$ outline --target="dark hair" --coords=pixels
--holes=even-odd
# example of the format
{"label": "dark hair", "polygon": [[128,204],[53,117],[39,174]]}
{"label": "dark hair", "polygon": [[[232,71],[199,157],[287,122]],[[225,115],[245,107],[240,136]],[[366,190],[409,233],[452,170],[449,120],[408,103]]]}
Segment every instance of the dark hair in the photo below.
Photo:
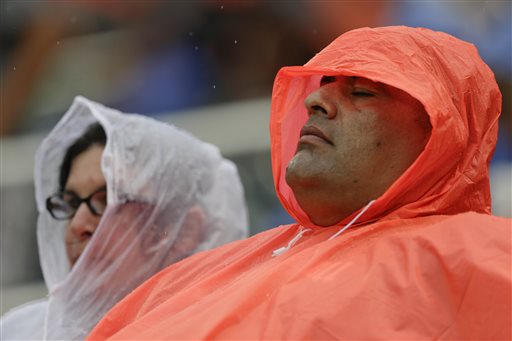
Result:
{"label": "dark hair", "polygon": [[59,181],[59,187],[60,191],[63,191],[67,182],[73,160],[80,154],[88,149],[94,145],[98,145],[105,146],[106,142],[106,135],[104,130],[99,123],[92,123],[86,130],[83,135],[73,142],[73,143],[67,150],[64,157],[60,168]]}

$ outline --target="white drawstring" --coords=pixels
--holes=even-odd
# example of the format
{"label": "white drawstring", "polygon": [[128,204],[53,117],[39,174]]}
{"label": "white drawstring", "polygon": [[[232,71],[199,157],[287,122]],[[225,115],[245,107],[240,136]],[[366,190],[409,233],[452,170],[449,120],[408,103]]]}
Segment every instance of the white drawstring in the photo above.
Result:
{"label": "white drawstring", "polygon": [[345,231],[347,229],[356,222],[356,220],[360,218],[370,207],[375,201],[376,200],[372,200],[346,225],[336,233],[327,240],[331,240],[335,238]]}
{"label": "white drawstring", "polygon": [[[289,242],[287,246],[282,247],[273,251],[272,258],[280,255],[287,251],[297,243],[302,237],[306,233],[312,230],[309,228],[304,228],[302,226],[297,235]],[[336,233],[327,240],[332,240],[338,236],[353,225],[370,207],[376,200],[372,200],[346,225]]]}
{"label": "white drawstring", "polygon": [[301,228],[298,234],[291,240],[290,241],[287,246],[274,250],[272,254],[272,257],[274,257],[278,256],[287,251],[303,236],[303,234],[309,231],[311,231],[311,229],[301,227]]}

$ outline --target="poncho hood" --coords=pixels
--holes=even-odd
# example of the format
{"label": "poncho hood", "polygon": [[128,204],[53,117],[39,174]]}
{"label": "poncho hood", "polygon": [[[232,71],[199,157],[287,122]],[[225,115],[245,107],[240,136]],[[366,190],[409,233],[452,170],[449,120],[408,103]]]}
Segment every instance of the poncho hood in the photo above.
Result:
{"label": "poncho hood", "polygon": [[[242,186],[235,165],[222,157],[218,149],[175,127],[144,116],[122,113],[78,96],[71,107],[41,145],[36,154],[35,179],[36,198],[38,211],[38,240],[41,264],[45,281],[49,290],[49,306],[46,319],[45,339],[83,339],[99,319],[119,300],[149,277],[165,267],[188,256],[247,236],[247,213]],[[46,209],[46,198],[59,191],[59,171],[66,150],[91,124],[100,122],[106,134],[107,142],[102,155],[101,166],[107,185],[107,207],[87,247],[71,270],[65,249],[64,237],[67,221],[54,220]]]}
{"label": "poncho hood", "polygon": [[[272,156],[272,166],[276,192],[286,210],[303,226],[311,227],[315,226],[298,204],[291,189],[285,181],[286,167],[295,153],[300,131],[308,117],[304,102],[308,94],[320,87],[320,77],[337,75],[362,77],[401,89],[421,102],[429,116],[433,132],[424,150],[404,174],[385,192],[359,220],[360,224],[372,220],[416,217],[437,214],[451,215],[469,211],[491,214],[491,203],[488,166],[496,144],[498,119],[501,108],[501,95],[492,72],[482,60],[474,46],[444,33],[421,28],[395,27],[357,29],[343,34],[303,66],[281,68],[276,78],[273,91],[270,128]],[[340,225],[350,220],[352,216],[343,220]]]}

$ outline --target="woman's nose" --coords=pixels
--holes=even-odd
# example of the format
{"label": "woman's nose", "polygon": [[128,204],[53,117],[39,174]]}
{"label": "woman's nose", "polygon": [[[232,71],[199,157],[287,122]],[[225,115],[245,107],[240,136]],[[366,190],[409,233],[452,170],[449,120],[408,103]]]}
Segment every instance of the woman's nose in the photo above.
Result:
{"label": "woman's nose", "polygon": [[316,115],[322,115],[330,119],[336,117],[337,113],[337,108],[335,104],[336,97],[334,86],[331,84],[327,84],[322,86],[308,95],[305,100],[305,105],[309,116]]}
{"label": "woman's nose", "polygon": [[68,226],[72,233],[78,240],[82,241],[91,238],[96,229],[99,219],[91,213],[89,209],[85,203],[82,203],[78,208],[75,214],[71,219]]}

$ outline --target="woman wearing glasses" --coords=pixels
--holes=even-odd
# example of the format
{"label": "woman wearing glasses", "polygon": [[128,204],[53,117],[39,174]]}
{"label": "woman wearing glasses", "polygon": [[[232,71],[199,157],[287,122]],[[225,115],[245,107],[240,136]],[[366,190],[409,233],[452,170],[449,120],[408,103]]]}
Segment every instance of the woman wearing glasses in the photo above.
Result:
{"label": "woman wearing glasses", "polygon": [[49,294],[47,299],[27,304],[7,313],[1,320],[2,339],[59,339],[70,340],[83,339],[109,309],[146,279],[168,265],[190,255],[246,236],[247,216],[242,187],[235,166],[221,157],[217,149],[176,128],[145,117],[121,113],[78,96],[70,109],[40,146],[36,156],[35,182],[38,211],[38,240],[41,265]]}

